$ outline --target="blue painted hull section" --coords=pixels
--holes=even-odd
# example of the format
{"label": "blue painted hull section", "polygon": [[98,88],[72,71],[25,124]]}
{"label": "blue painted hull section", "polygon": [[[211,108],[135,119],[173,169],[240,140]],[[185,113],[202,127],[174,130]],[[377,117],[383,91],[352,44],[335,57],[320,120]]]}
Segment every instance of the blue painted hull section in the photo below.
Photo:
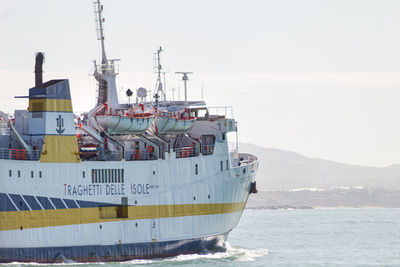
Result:
{"label": "blue painted hull section", "polygon": [[205,252],[214,248],[220,240],[226,240],[228,233],[225,234],[201,238],[173,241],[162,242],[140,243],[127,244],[82,246],[66,247],[21,248],[0,248],[0,263],[15,262],[36,262],[47,263],[64,262],[70,260],[81,262],[123,261],[135,259],[156,258],[160,258],[173,256],[181,254],[189,254]]}

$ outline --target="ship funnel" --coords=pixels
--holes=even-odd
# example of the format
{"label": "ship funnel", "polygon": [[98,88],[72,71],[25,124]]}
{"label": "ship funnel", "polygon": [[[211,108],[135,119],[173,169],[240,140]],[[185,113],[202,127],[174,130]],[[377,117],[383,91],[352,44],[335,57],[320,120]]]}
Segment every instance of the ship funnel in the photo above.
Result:
{"label": "ship funnel", "polygon": [[44,60],[44,53],[42,52],[37,52],[36,54],[35,71],[35,87],[42,87],[43,83],[43,72],[42,68]]}

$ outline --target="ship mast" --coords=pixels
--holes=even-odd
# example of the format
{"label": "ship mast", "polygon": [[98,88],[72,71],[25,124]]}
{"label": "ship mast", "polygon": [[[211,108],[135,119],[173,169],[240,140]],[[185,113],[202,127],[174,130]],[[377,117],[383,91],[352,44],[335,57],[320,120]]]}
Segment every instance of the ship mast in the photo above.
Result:
{"label": "ship mast", "polygon": [[104,19],[102,15],[103,9],[103,5],[101,5],[100,0],[96,0],[98,1],[94,2],[95,8],[96,24],[97,28],[98,40],[100,40],[101,44],[102,54],[102,59],[101,63],[103,64],[107,64],[107,59],[105,50],[104,37],[104,29],[103,25]]}
{"label": "ship mast", "polygon": [[[160,56],[161,52],[163,52],[161,45],[155,54],[157,56],[155,57],[156,65],[158,65],[154,68],[156,68],[157,78],[155,92],[154,99],[155,97],[156,104],[157,106],[160,96],[160,92],[163,97],[163,100],[166,101],[166,95],[164,90],[163,87],[161,75],[162,71],[162,68]],[[164,73],[164,85],[165,83],[165,71]]]}
{"label": "ship mast", "polygon": [[115,61],[119,61],[119,59],[114,59],[108,60],[106,54],[105,47],[104,24],[105,20],[102,14],[103,10],[103,6],[100,2],[100,0],[98,0],[93,3],[94,5],[95,18],[97,35],[97,39],[100,40],[102,57],[101,55],[101,64],[98,65],[94,60],[94,68],[95,66],[94,75],[98,83],[98,90],[97,105],[100,105],[106,103],[111,107],[119,107],[118,95],[117,92],[115,79],[118,74],[118,69],[116,65],[115,66]]}

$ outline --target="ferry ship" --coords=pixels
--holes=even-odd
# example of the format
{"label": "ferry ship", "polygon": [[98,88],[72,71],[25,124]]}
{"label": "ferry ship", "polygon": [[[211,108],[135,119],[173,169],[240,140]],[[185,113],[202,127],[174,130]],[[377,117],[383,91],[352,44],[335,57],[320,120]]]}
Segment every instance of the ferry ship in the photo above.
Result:
{"label": "ferry ship", "polygon": [[[237,148],[229,149],[228,134],[237,132],[237,123],[227,107],[212,109],[202,101],[188,101],[186,92],[184,101],[168,101],[165,96],[165,90],[161,77],[160,48],[157,52],[157,79],[155,92],[148,97],[148,90],[142,88],[136,89],[136,101],[124,105],[119,102],[116,88],[117,60],[107,60],[104,43],[102,6],[99,0],[94,3],[98,34],[102,50],[101,62],[94,62],[94,76],[98,83],[97,105],[91,110],[83,114],[74,114],[68,79],[42,81],[44,53],[36,53],[35,74],[35,84],[27,96],[18,96],[29,100],[29,109],[16,110],[12,116],[0,111],[0,262],[38,262],[43,263],[64,262],[69,260],[83,262],[118,261],[171,256],[181,254],[204,252],[213,248],[225,240],[238,223],[250,193],[257,193],[255,178],[259,163],[256,156],[238,152]],[[185,93],[189,73],[184,72]],[[130,98],[134,93],[128,89],[127,94]]]}

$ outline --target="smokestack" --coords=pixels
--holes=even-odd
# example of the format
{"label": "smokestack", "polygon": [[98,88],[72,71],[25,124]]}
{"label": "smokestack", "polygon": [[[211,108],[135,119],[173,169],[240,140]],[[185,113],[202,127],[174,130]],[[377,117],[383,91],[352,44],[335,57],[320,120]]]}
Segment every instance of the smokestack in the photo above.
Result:
{"label": "smokestack", "polygon": [[42,67],[44,60],[44,53],[42,52],[37,52],[36,54],[35,71],[35,87],[42,87],[43,83],[43,72]]}

